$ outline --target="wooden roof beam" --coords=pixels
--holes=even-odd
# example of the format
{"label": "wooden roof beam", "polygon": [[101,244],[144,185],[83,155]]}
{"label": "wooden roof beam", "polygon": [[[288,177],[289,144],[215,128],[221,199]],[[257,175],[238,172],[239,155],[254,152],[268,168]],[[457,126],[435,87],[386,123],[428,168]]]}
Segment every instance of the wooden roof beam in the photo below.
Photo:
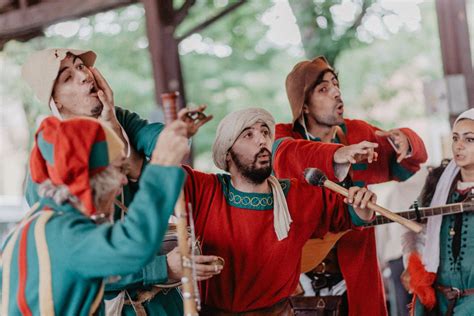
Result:
{"label": "wooden roof beam", "polygon": [[[72,0],[64,1],[56,0],[54,1],[42,2],[34,5],[28,6],[22,9],[9,11],[5,12],[0,15],[0,40],[9,39],[26,34],[27,33],[61,21],[74,19],[93,14],[99,12],[138,2],[135,0]],[[25,1],[21,1],[21,6],[25,6]]]}

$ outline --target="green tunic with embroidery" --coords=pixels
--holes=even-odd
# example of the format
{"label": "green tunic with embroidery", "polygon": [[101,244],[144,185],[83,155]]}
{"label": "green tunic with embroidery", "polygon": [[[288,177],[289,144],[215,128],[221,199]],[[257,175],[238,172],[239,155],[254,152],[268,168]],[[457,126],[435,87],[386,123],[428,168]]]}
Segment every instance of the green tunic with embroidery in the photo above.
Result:
{"label": "green tunic with embroidery", "polygon": [[[148,290],[152,284],[164,284],[168,279],[166,256],[161,256],[157,255],[148,265],[132,274],[123,277],[117,282],[106,284],[105,293],[105,299],[113,299],[121,290],[128,289],[133,299],[137,289]],[[165,126],[160,123],[149,124],[148,121],[141,119],[137,114],[116,106],[116,116],[118,121],[125,131],[129,139],[131,146],[138,152],[148,158],[151,157],[157,138]],[[147,311],[148,315],[173,316],[183,315],[183,307],[181,293],[176,289],[171,289],[160,292],[150,301],[143,305]],[[26,184],[26,191],[25,193],[28,204],[31,206],[39,200],[37,189],[37,185],[31,179],[28,173]],[[129,181],[123,190],[124,203],[127,207],[131,202],[138,189],[138,183]],[[122,315],[136,315],[131,305],[125,305],[123,311]]]}

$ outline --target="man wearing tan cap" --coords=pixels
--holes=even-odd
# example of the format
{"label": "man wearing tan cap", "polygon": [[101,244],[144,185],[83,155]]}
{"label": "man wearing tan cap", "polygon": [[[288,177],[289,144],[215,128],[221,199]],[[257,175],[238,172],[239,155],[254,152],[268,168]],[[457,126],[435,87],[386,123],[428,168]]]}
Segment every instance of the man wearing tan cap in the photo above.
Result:
{"label": "man wearing tan cap", "polygon": [[[49,106],[54,116],[64,119],[83,116],[96,118],[115,132],[120,138],[126,149],[128,164],[128,184],[124,186],[120,198],[121,204],[128,207],[138,189],[137,180],[140,176],[147,158],[151,158],[157,139],[164,127],[161,123],[150,124],[134,113],[114,105],[113,91],[99,71],[93,67],[97,56],[93,51],[62,48],[40,50],[30,55],[22,67],[22,76],[32,89],[37,98],[43,103]],[[178,252],[173,252],[168,256],[156,256],[151,263],[135,274],[124,277],[118,282],[106,285],[106,298],[112,299],[121,290],[128,289],[127,300],[122,312],[127,315],[134,315],[137,310],[144,308],[148,315],[183,315],[182,298],[176,287],[162,292],[152,291],[151,297],[149,291],[154,289],[152,284],[165,283],[170,279],[180,279],[180,275],[174,271],[180,271],[180,261]],[[28,203],[32,205],[39,200],[37,185],[28,176],[26,195]],[[209,277],[208,269],[213,269],[204,263],[215,260],[215,256],[200,256],[201,264],[197,264],[198,279]],[[147,294],[147,301],[143,303],[135,300],[141,294]],[[204,120],[198,123],[198,128],[208,120]]]}
{"label": "man wearing tan cap", "polygon": [[[376,159],[371,159],[352,164],[351,184],[361,186],[385,182],[392,180],[404,181],[414,174],[427,159],[427,155],[423,142],[415,132],[407,128],[403,128],[384,131],[361,120],[343,119],[344,103],[342,98],[337,75],[324,57],[318,57],[312,60],[298,63],[288,75],[286,81],[286,89],[294,121],[289,124],[277,124],[276,129],[276,139],[291,137],[295,139],[303,139],[314,142],[337,143],[348,145],[366,141],[378,144]],[[331,276],[324,279],[331,287],[315,289],[321,294],[332,295],[331,288],[347,289],[348,315],[383,315],[387,314],[382,282],[377,261],[374,228],[361,231],[355,231],[345,234],[338,242],[334,250],[320,266],[316,267],[312,274],[318,276],[321,282],[321,271],[326,270]],[[278,177],[298,176],[308,165],[306,158],[312,150],[311,145],[292,157],[294,162],[290,165],[277,165],[275,172]]]}

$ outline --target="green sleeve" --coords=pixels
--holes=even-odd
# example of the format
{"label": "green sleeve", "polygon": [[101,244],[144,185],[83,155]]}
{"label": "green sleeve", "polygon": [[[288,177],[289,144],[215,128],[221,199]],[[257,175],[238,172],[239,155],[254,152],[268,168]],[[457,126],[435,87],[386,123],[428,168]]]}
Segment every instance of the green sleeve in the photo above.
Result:
{"label": "green sleeve", "polygon": [[142,119],[139,115],[119,107],[115,107],[117,119],[125,131],[130,141],[130,144],[133,148],[147,157],[151,157],[157,138],[165,126],[161,123],[154,123],[150,124],[147,120]]}
{"label": "green sleeve", "polygon": [[135,286],[140,287],[144,285],[146,286],[149,285],[162,284],[166,283],[168,279],[167,266],[166,255],[160,255],[154,257],[151,262],[144,267],[140,270],[135,273],[123,276],[116,282],[111,283],[107,283],[105,287],[105,291],[118,291]]}
{"label": "green sleeve", "polygon": [[80,219],[69,220],[66,225],[61,226],[60,235],[52,238],[61,238],[63,247],[68,252],[68,256],[63,256],[69,269],[86,277],[102,277],[112,275],[123,275],[135,273],[151,261],[158,250],[168,226],[168,221],[181,190],[184,180],[184,171],[178,167],[166,167],[149,164],[141,177],[139,184],[140,188],[130,205],[128,213],[123,222],[111,224],[96,225],[85,217],[81,215]]}
{"label": "green sleeve", "polygon": [[364,226],[371,222],[373,220],[365,221],[359,217],[353,207],[354,206],[348,205],[348,210],[350,214],[351,220],[354,225],[359,227]]}
{"label": "green sleeve", "polygon": [[31,175],[29,171],[27,171],[26,180],[26,185],[25,196],[28,204],[31,208],[36,202],[38,202],[40,198],[37,191],[38,189],[38,184],[32,181]]}

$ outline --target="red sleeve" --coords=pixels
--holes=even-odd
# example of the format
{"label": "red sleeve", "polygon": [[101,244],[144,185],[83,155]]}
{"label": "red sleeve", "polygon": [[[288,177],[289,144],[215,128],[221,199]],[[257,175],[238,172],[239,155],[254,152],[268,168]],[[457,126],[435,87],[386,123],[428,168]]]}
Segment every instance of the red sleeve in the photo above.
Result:
{"label": "red sleeve", "polygon": [[408,128],[401,128],[400,130],[408,137],[411,147],[412,152],[410,157],[403,160],[401,163],[402,166],[411,171],[415,172],[419,170],[421,164],[426,162],[428,157],[424,143],[422,139],[412,130]]}
{"label": "red sleeve", "polygon": [[204,216],[203,212],[207,212],[209,208],[209,201],[212,201],[212,196],[220,190],[216,188],[220,185],[216,175],[203,173],[195,170],[188,166],[183,165],[183,168],[186,172],[187,176],[184,188],[185,198],[187,207],[191,204],[194,220],[196,220],[198,216]]}
{"label": "red sleeve", "polygon": [[282,123],[275,125],[275,140],[286,137],[291,137],[296,139],[300,137],[296,137],[295,133],[293,130],[293,125],[291,124],[280,124]]}
{"label": "red sleeve", "polygon": [[295,218],[299,221],[311,226],[311,233],[312,238],[322,238],[329,232],[335,233],[348,230],[353,228],[358,229],[352,223],[349,211],[347,210],[347,206],[343,201],[343,197],[326,189],[309,185],[293,179],[291,185],[288,198],[289,203],[296,203]]}
{"label": "red sleeve", "polygon": [[330,180],[338,181],[334,173],[333,157],[336,150],[338,150],[343,145],[309,141],[307,140],[297,140],[290,138],[284,138],[276,141],[273,150],[273,166],[275,174],[278,178],[296,178],[304,182],[303,171],[307,168],[314,167],[322,170]]}
{"label": "red sleeve", "polygon": [[318,224],[313,234],[313,237],[322,238],[328,232],[335,233],[351,229],[356,227],[352,223],[349,211],[348,211],[347,206],[343,201],[343,197],[337,194],[326,189],[322,189],[321,198],[323,206],[319,215],[320,219]]}

